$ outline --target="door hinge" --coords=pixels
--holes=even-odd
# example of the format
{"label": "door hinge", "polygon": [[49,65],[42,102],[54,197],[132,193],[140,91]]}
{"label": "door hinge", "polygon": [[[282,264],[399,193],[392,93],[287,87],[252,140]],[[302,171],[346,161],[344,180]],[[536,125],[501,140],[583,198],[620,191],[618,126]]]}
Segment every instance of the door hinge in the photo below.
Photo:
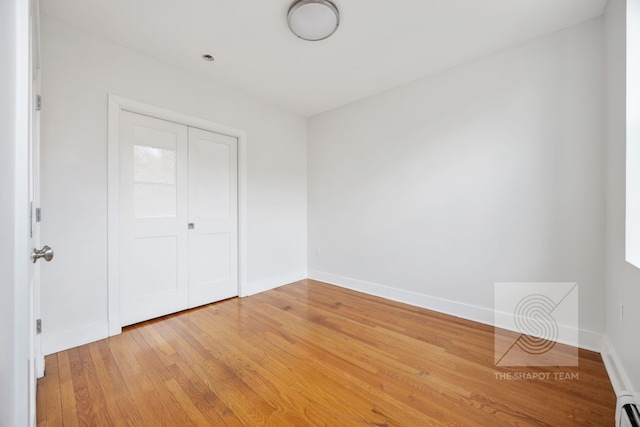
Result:
{"label": "door hinge", "polygon": [[41,222],[41,208],[36,208],[35,211],[35,221],[37,222]]}
{"label": "door hinge", "polygon": [[42,330],[42,323],[41,319],[37,319],[36,322],[36,332],[37,334],[41,334]]}
{"label": "door hinge", "polygon": [[41,110],[42,104],[42,102],[41,95],[36,95],[36,110]]}

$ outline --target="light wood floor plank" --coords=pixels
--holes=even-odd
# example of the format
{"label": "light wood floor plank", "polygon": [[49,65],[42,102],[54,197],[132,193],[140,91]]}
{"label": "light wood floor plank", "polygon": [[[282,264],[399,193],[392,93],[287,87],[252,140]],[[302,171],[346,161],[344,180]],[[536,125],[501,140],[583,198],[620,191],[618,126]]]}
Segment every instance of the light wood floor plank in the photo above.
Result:
{"label": "light wood floor plank", "polygon": [[[306,280],[243,299],[233,299],[128,327],[118,336],[46,357],[47,375],[38,382],[37,403],[38,426],[379,426],[601,426],[613,424],[615,397],[599,354],[580,349],[577,367],[496,367],[494,361],[494,338],[511,339],[509,332],[462,319],[362,294],[311,280]],[[503,380],[500,375],[525,374],[548,375],[547,379]],[[575,349],[558,345],[559,357],[569,357]],[[570,375],[570,379],[555,379],[555,375]]]}
{"label": "light wood floor plank", "polygon": [[155,378],[150,378],[151,372],[144,363],[145,361],[141,350],[138,346],[133,333],[127,333],[116,336],[104,341],[112,351],[115,362],[123,376],[124,384],[131,398],[131,402],[148,402],[143,405],[135,405],[143,420],[145,425],[170,425],[174,422],[169,409],[162,401],[162,397],[156,386]]}
{"label": "light wood floor plank", "polygon": [[[71,365],[69,357],[71,350],[59,353],[55,355],[48,356],[47,359],[53,357],[57,357],[59,373],[59,385],[61,398],[62,412],[62,425],[66,426],[75,427],[79,426],[79,418],[76,405],[76,398],[71,371]],[[51,382],[48,389],[52,391],[55,387],[55,383]],[[51,377],[46,380],[51,381]]]}

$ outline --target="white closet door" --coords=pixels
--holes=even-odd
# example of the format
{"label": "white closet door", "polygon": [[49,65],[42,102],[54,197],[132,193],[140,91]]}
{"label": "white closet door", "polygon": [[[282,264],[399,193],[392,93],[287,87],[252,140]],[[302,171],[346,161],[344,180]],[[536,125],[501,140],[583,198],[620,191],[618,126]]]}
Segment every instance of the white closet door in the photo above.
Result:
{"label": "white closet door", "polygon": [[238,295],[238,255],[237,194],[237,138],[189,127],[189,223],[194,227],[189,229],[189,308],[236,296]]}
{"label": "white closet door", "polygon": [[188,130],[186,126],[129,112],[123,111],[121,115],[120,138],[120,267],[121,313],[123,326],[186,309],[189,301],[188,267]]}

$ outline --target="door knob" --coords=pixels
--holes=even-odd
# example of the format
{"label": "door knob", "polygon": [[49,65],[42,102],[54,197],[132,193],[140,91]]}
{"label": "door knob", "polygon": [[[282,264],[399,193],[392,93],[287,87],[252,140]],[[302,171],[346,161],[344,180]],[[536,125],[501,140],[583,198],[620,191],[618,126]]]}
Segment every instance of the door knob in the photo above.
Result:
{"label": "door knob", "polygon": [[34,264],[39,258],[43,258],[48,262],[52,260],[54,256],[54,252],[53,249],[48,246],[44,245],[42,249],[39,250],[34,248],[32,253],[32,257]]}

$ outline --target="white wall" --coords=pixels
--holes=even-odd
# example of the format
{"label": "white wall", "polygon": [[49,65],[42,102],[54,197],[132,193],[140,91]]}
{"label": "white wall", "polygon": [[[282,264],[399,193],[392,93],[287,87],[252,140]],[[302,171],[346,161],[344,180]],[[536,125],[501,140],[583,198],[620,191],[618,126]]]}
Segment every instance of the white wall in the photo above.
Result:
{"label": "white wall", "polygon": [[107,94],[113,94],[243,130],[248,133],[247,222],[247,283],[250,294],[306,277],[306,120],[263,103],[232,89],[219,86],[199,76],[185,72],[47,17],[42,18],[42,87],[43,99],[42,122],[42,241],[55,249],[56,257],[42,277],[43,349],[45,353],[106,336],[107,304]]}
{"label": "white wall", "polygon": [[[625,261],[625,186],[626,107],[626,77],[626,29],[628,25],[625,0],[610,0],[607,6],[605,17],[606,61],[607,66],[606,133],[606,171],[606,193],[607,197],[606,224],[607,235],[606,244],[606,316],[607,334],[614,351],[619,359],[623,377],[626,371],[626,383],[622,386],[640,391],[640,334],[640,311],[636,307],[640,298],[640,270]],[[621,322],[620,304],[624,304],[624,316]],[[629,76],[637,79],[639,74],[635,73]]]}
{"label": "white wall", "polygon": [[480,59],[353,104],[313,117],[309,123],[309,205],[308,227],[310,276],[331,282],[491,323],[495,281],[568,281],[580,284],[580,327],[589,333],[580,335],[585,347],[599,347],[599,334],[604,332],[604,183],[603,167],[604,109],[602,19],[597,19]]}

